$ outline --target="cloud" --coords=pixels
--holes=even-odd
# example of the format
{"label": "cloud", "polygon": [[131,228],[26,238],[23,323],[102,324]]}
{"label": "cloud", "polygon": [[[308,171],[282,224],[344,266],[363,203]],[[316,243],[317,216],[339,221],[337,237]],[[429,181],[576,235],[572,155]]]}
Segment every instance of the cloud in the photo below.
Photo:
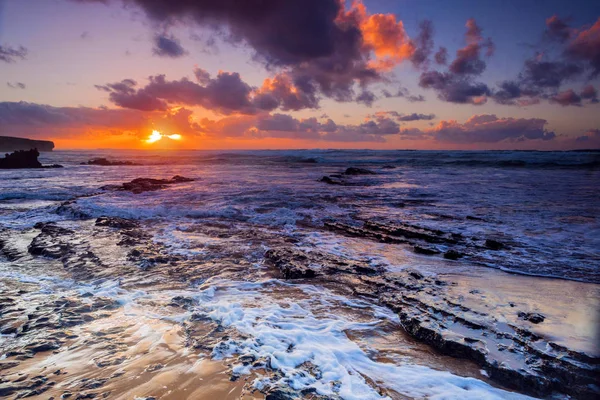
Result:
{"label": "cloud", "polygon": [[553,96],[549,99],[551,103],[555,103],[559,104],[563,106],[581,106],[582,98],[571,89],[560,92]]}
{"label": "cloud", "polygon": [[423,114],[414,113],[406,115],[402,115],[398,117],[398,121],[408,122],[408,121],[429,120],[435,119],[435,114]]}
{"label": "cloud", "polygon": [[586,85],[580,94],[581,98],[589,101],[589,103],[594,104],[599,102],[598,98],[598,94],[594,86],[590,85]]}
{"label": "cloud", "polygon": [[454,103],[480,105],[485,104],[487,100],[487,96],[491,94],[491,91],[487,85],[483,83],[474,82],[467,77],[463,77],[450,73],[443,73],[436,71],[429,71],[421,74],[419,82],[419,86],[428,89],[430,88],[436,90],[440,99],[445,101]]}
{"label": "cloud", "polygon": [[573,31],[568,25],[567,21],[564,20],[555,15],[546,20],[547,29],[545,34],[549,39],[558,41],[563,42],[567,40],[572,37]]}
{"label": "cloud", "polygon": [[448,52],[447,48],[443,47],[440,47],[438,51],[435,53],[434,58],[437,64],[442,65],[446,65],[447,63],[448,56]]}
{"label": "cloud", "polygon": [[457,75],[480,75],[486,68],[486,64],[481,58],[481,53],[484,49],[487,57],[493,54],[495,48],[491,38],[484,39],[482,35],[482,30],[477,24],[475,20],[471,18],[466,22],[467,31],[465,34],[465,38],[467,45],[461,49],[457,50],[456,57],[448,68],[450,72]]}
{"label": "cloud", "polygon": [[600,148],[600,129],[590,129],[583,135],[579,136],[575,138],[575,142],[579,145],[579,147],[583,145],[586,148]]}
{"label": "cloud", "polygon": [[0,45],[0,61],[8,63],[14,63],[18,59],[24,60],[28,54],[28,50],[24,47],[20,46],[16,48],[6,45]]}
{"label": "cloud", "polygon": [[438,141],[443,142],[463,144],[474,143],[496,143],[505,141],[514,142],[529,140],[551,140],[556,137],[555,133],[546,130],[545,127],[547,121],[543,119],[533,118],[499,118],[495,115],[487,115],[475,115],[468,119],[465,123],[461,124],[454,120],[442,121],[434,128],[426,132]]}
{"label": "cloud", "polygon": [[178,58],[188,54],[186,50],[182,47],[179,40],[172,35],[161,34],[163,35],[155,35],[154,40],[153,54],[162,57]]}
{"label": "cloud", "polygon": [[10,88],[15,89],[25,89],[26,87],[26,85],[24,83],[18,82],[13,83],[9,82],[7,82],[7,86]]}
{"label": "cloud", "polygon": [[370,118],[376,118],[374,119],[383,118],[389,116],[394,118],[398,121],[403,122],[409,122],[421,120],[431,120],[436,118],[435,114],[423,114],[417,113],[407,114],[403,114],[396,111],[380,111],[368,116]]}
{"label": "cloud", "polygon": [[[154,0],[119,0],[127,5],[137,5],[157,27],[164,30],[175,24],[211,29],[230,42],[249,46],[253,51],[254,60],[261,62],[271,71],[276,71],[280,81],[295,89],[294,96],[281,95],[279,99],[263,98],[264,104],[279,102],[290,109],[299,108],[291,105],[291,100],[306,104],[316,104],[322,96],[342,102],[356,101],[368,103],[372,97],[366,90],[369,85],[384,81],[385,73],[403,61],[411,59],[416,48],[426,52],[430,42],[426,37],[427,29],[414,41],[410,39],[404,29],[403,23],[392,14],[370,14],[359,0],[348,6],[341,0],[272,0],[256,2],[252,1],[224,0],[219,1],[205,0],[190,1]],[[168,55],[182,53],[166,51]],[[167,39],[164,44],[172,44]]]}
{"label": "cloud", "polygon": [[367,90],[363,90],[356,98],[356,102],[365,104],[366,106],[371,107],[373,103],[376,99],[376,96],[371,92]]}
{"label": "cloud", "polygon": [[[285,111],[319,107],[319,99],[315,93],[301,90],[294,84],[289,76],[285,74],[279,74],[272,78],[265,79],[262,86],[258,88],[252,87],[242,80],[240,74],[221,71],[213,79],[208,72],[195,66],[194,73],[197,83],[186,78],[170,81],[163,75],[149,76],[149,83],[140,88],[133,79],[126,79],[120,82],[103,85],[96,85],[97,89],[108,92],[110,101],[121,107],[146,111],[165,110],[170,105],[199,106],[223,114],[239,113],[246,114],[251,114],[278,109]],[[361,97],[356,99],[367,103],[374,101],[375,96],[364,90]]]}
{"label": "cloud", "polygon": [[433,36],[433,26],[432,22],[428,20],[423,20],[419,26],[419,35],[412,41],[415,49],[411,57],[412,63],[417,67],[427,67],[429,57],[433,50],[434,45]]}
{"label": "cloud", "polygon": [[[477,82],[474,79],[485,71],[486,63],[481,57],[483,51],[489,57],[494,53],[494,44],[490,38],[484,39],[482,35],[482,30],[473,18],[466,22],[465,47],[458,49],[455,58],[449,66],[446,72],[432,70],[422,72],[419,79],[419,86],[426,89],[432,89],[436,91],[439,99],[451,103],[481,105],[487,103],[487,97],[492,93],[490,89],[485,83]],[[438,64],[447,64],[447,50],[441,47],[435,57]]]}
{"label": "cloud", "polygon": [[591,77],[597,77],[600,73],[600,16],[592,26],[587,29],[580,29],[568,44],[565,50],[565,55],[570,58],[585,63],[589,70],[591,68]]}
{"label": "cloud", "polygon": [[134,139],[144,137],[153,129],[158,129],[164,132],[172,132],[184,135],[194,135],[199,133],[200,126],[192,119],[192,111],[182,108],[167,112],[145,112],[137,110],[79,107],[56,107],[48,105],[25,102],[0,102],[0,125],[4,135],[25,136],[37,138],[71,138],[86,141],[91,133],[99,140],[110,136],[127,134],[132,135]]}
{"label": "cloud", "polygon": [[422,95],[416,95],[412,94],[407,88],[403,87],[399,87],[397,91],[394,93],[389,92],[387,89],[383,89],[381,93],[386,98],[390,98],[397,97],[404,98],[408,101],[412,103],[417,102],[421,102],[425,101],[425,97]]}
{"label": "cloud", "polygon": [[500,104],[517,105],[538,103],[546,98],[552,104],[582,106],[582,99],[589,100],[587,104],[592,104],[597,97],[591,92],[583,92],[580,96],[572,89],[563,88],[564,84],[584,79],[597,77],[600,72],[600,18],[591,26],[585,26],[578,29],[570,27],[567,20],[562,19],[557,16],[552,16],[546,20],[546,30],[543,37],[553,43],[551,48],[538,50],[534,56],[526,60],[522,70],[516,79],[505,81],[499,84],[499,89],[493,95],[494,100]]}

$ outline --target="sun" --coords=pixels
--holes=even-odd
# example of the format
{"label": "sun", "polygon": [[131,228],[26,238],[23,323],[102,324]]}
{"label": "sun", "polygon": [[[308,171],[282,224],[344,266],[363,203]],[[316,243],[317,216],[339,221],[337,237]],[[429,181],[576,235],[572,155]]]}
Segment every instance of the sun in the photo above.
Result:
{"label": "sun", "polygon": [[166,135],[163,134],[156,130],[153,130],[149,137],[145,141],[145,142],[150,144],[156,142],[160,140],[164,137],[166,137],[173,140],[181,140],[182,136],[178,134]]}

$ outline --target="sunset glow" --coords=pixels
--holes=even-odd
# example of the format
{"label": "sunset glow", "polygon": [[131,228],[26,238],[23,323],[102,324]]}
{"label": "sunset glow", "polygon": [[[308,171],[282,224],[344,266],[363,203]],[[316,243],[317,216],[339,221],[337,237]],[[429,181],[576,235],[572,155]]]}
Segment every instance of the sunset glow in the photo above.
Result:
{"label": "sunset glow", "polygon": [[[511,7],[499,8],[487,2],[468,1],[449,8],[444,1],[402,2],[391,0],[287,0],[234,2],[215,7],[207,0],[198,0],[181,7],[173,0],[33,0],[0,2],[2,90],[0,94],[0,135],[53,140],[58,148],[205,149],[293,149],[306,148],[558,150],[600,148],[600,127],[598,120],[600,77],[600,9],[591,2],[543,2],[536,6],[521,8],[516,20]],[[75,72],[64,65],[74,54],[85,54]],[[24,26],[44,27],[45,35],[38,35]],[[532,43],[528,49],[518,43]]]}
{"label": "sunset glow", "polygon": [[144,141],[147,143],[151,144],[161,140],[164,137],[166,137],[173,140],[181,140],[182,136],[178,134],[167,135],[163,135],[163,134],[156,130],[153,130],[150,136]]}

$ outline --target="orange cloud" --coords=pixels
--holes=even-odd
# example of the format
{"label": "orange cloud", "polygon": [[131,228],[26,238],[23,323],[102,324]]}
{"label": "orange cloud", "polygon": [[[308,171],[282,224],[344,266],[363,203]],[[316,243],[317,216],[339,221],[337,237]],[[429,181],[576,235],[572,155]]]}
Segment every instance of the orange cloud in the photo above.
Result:
{"label": "orange cloud", "polygon": [[361,1],[354,1],[348,11],[342,10],[337,22],[341,22],[353,20],[359,28],[362,34],[364,47],[373,52],[375,59],[370,61],[369,66],[380,71],[388,71],[403,61],[410,58],[416,50],[415,46],[410,39],[405,30],[402,21],[396,19],[395,15],[391,14],[368,14],[366,7]]}

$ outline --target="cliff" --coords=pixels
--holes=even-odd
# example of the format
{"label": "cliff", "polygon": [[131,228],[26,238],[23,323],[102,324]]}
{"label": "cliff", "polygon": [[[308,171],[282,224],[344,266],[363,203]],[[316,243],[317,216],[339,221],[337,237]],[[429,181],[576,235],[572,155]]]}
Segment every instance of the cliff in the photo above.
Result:
{"label": "cliff", "polygon": [[54,147],[54,143],[52,141],[40,140],[34,140],[23,138],[12,137],[6,136],[0,136],[0,152],[10,152],[20,150],[28,150],[36,148],[41,152],[52,151]]}

